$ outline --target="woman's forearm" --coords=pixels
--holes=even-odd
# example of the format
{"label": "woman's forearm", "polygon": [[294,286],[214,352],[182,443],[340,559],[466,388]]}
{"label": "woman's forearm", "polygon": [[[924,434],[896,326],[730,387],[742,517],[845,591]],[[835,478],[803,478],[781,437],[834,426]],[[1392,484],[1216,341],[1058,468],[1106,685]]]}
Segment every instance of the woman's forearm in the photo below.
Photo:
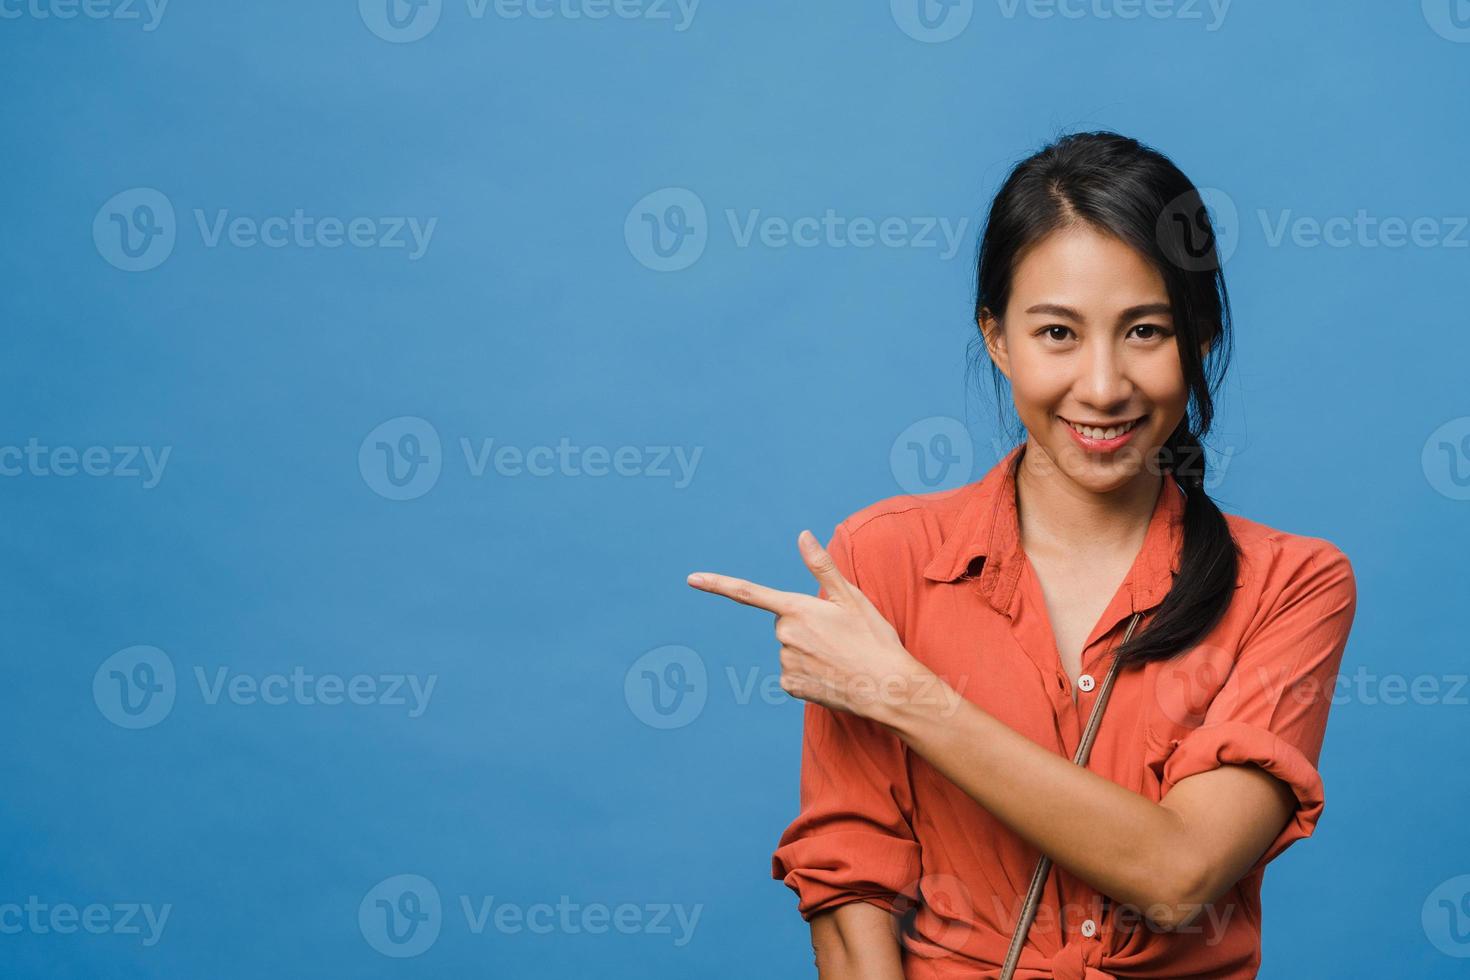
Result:
{"label": "woman's forearm", "polygon": [[1175,813],[1031,741],[966,699],[938,703],[932,698],[886,698],[875,719],[891,728],[905,743],[1006,826],[1066,870],[1117,901],[1137,907],[1148,918],[1164,926],[1189,916],[1203,869],[1195,867],[1183,822]]}
{"label": "woman's forearm", "polygon": [[864,901],[853,901],[813,917],[810,922],[812,943],[820,980],[903,980],[897,916],[882,908]]}

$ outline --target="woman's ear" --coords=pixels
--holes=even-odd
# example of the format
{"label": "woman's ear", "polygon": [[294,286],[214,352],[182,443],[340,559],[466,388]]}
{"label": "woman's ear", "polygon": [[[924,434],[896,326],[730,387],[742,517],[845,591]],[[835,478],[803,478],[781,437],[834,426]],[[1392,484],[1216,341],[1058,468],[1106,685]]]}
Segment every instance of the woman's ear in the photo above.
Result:
{"label": "woman's ear", "polygon": [[977,324],[983,337],[987,353],[1005,377],[1010,381],[1011,375],[1004,331],[999,320],[991,314],[989,310],[983,310],[977,319]]}

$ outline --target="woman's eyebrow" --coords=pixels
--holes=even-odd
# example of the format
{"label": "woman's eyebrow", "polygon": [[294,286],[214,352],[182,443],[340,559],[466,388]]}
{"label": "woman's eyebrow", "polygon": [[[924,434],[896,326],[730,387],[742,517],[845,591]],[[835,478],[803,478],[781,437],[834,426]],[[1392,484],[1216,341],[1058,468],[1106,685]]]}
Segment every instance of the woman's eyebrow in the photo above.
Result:
{"label": "woman's eyebrow", "polygon": [[[1172,314],[1172,309],[1169,303],[1148,303],[1127,308],[1119,313],[1119,320],[1130,320],[1138,317],[1156,314]],[[1025,312],[1029,314],[1049,314],[1080,322],[1085,319],[1077,310],[1063,305],[1042,303],[1027,308]]]}

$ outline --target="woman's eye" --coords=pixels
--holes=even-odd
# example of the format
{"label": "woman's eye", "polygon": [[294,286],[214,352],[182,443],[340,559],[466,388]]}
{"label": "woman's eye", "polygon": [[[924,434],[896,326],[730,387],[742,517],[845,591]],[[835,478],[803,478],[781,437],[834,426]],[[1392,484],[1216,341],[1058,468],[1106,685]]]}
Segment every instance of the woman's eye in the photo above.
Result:
{"label": "woman's eye", "polygon": [[1067,339],[1065,335],[1071,332],[1069,327],[1058,325],[1053,325],[1048,327],[1044,328],[1043,333],[1048,339],[1059,341],[1063,341]]}
{"label": "woman's eye", "polygon": [[1147,331],[1152,331],[1144,335],[1141,339],[1150,340],[1167,335],[1163,328],[1152,324],[1140,324],[1135,326],[1134,330]]}

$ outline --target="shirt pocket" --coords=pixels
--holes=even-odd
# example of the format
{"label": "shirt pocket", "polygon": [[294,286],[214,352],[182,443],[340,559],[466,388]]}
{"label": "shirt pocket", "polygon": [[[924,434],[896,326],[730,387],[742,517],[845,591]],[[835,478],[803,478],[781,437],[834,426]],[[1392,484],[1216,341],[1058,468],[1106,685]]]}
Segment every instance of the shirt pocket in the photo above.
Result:
{"label": "shirt pocket", "polygon": [[1235,664],[1236,652],[1218,645],[1201,644],[1182,655],[1146,666],[1142,712],[1148,756],[1151,762],[1156,758],[1161,763],[1183,738],[1202,724],[1221,698]]}

